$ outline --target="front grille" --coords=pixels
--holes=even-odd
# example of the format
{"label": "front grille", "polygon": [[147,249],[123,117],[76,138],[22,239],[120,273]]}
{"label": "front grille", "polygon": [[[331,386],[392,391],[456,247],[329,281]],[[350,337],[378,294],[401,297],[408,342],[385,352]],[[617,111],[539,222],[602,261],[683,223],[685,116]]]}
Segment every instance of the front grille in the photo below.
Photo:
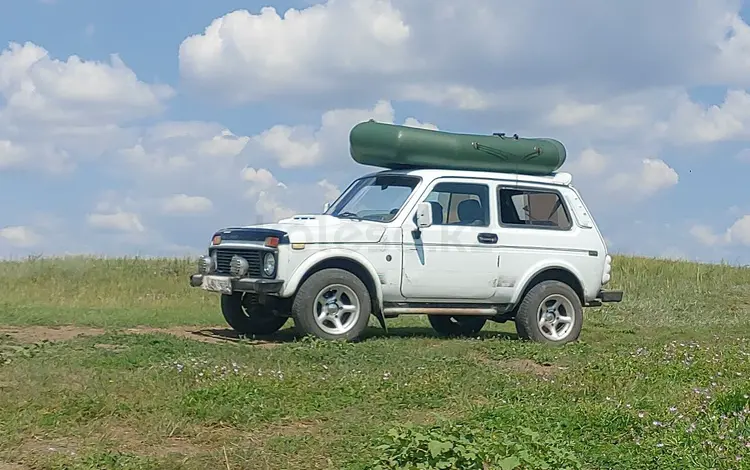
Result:
{"label": "front grille", "polygon": [[216,273],[222,275],[230,275],[230,264],[232,257],[236,255],[244,258],[249,263],[248,277],[254,277],[259,278],[262,274],[262,259],[263,251],[250,249],[238,249],[220,248],[215,250],[217,266]]}

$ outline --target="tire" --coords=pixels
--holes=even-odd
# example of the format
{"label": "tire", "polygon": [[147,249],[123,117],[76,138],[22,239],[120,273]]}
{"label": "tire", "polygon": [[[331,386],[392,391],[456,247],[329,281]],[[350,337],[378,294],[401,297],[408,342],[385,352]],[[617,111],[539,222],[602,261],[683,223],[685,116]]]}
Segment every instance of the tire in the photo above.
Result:
{"label": "tire", "polygon": [[[575,291],[568,285],[560,281],[548,280],[535,285],[524,297],[517,311],[515,321],[517,331],[519,338],[552,345],[560,345],[576,341],[580,335],[583,319],[583,314],[581,302]],[[542,315],[541,311],[543,304],[555,305],[555,301],[560,306],[554,314],[554,322],[545,321],[543,325],[540,325]],[[556,338],[552,335],[553,328],[558,333]],[[560,322],[560,318],[570,320],[566,323]],[[551,317],[546,317],[547,321]]]}
{"label": "tire", "polygon": [[442,336],[472,336],[479,333],[486,323],[487,319],[483,317],[475,316],[461,316],[433,315],[427,315],[429,323],[436,332]]}
{"label": "tire", "polygon": [[253,295],[239,292],[230,295],[222,295],[221,300],[221,309],[224,317],[229,326],[240,334],[249,335],[266,336],[275,333],[283,327],[288,318],[275,315],[261,305],[254,301]]}
{"label": "tire", "polygon": [[[292,306],[292,316],[298,328],[302,334],[315,336],[327,340],[342,340],[351,341],[357,339],[367,326],[372,310],[371,296],[366,286],[358,276],[346,270],[335,268],[327,268],[312,274],[299,288]],[[323,312],[327,305],[333,305],[328,313]],[[328,294],[335,294],[335,297],[325,298]],[[341,309],[348,306],[351,310]],[[335,323],[337,318],[339,323]]]}

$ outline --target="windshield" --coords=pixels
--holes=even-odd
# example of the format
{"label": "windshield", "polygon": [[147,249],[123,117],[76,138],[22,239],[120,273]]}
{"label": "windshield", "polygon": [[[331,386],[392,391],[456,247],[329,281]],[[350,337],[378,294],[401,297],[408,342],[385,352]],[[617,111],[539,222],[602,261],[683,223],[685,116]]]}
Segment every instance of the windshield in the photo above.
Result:
{"label": "windshield", "polygon": [[384,222],[389,222],[394,218],[419,182],[419,178],[405,175],[378,175],[357,180],[325,214],[341,218],[348,218]]}

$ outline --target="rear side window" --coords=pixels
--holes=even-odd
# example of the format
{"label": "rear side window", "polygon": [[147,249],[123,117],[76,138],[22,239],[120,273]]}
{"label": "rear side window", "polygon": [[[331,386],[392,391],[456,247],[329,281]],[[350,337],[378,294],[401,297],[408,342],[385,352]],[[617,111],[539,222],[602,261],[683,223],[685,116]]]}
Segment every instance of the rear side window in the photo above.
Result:
{"label": "rear side window", "polygon": [[499,216],[502,225],[511,226],[518,226],[534,228],[545,228],[561,230],[568,230],[572,228],[572,223],[563,201],[557,192],[528,189],[521,189],[499,188],[498,193]]}

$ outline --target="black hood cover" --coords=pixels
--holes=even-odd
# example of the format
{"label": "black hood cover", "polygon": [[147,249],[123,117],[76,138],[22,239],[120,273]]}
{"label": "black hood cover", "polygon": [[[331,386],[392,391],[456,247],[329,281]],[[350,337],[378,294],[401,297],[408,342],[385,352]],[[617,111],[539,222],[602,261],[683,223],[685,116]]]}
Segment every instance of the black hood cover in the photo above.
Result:
{"label": "black hood cover", "polygon": [[278,237],[280,241],[279,244],[288,244],[289,242],[288,234],[284,231],[266,228],[231,227],[216,231],[214,236],[218,235],[221,236],[222,241],[253,241],[262,242],[268,237]]}

